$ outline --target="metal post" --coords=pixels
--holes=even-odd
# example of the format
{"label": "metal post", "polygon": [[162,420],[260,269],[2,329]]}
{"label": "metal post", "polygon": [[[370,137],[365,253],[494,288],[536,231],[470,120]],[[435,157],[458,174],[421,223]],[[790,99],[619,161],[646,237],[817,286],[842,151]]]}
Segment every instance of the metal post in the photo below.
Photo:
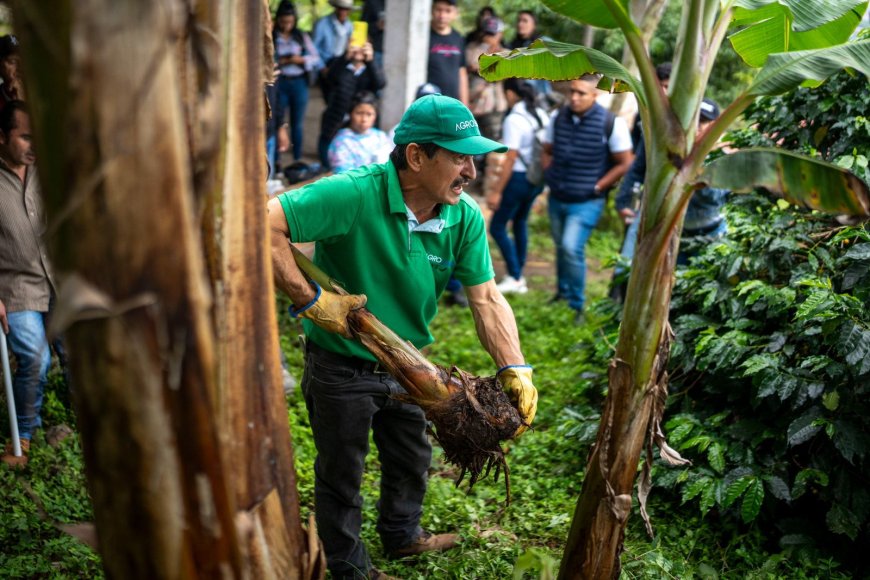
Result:
{"label": "metal post", "polygon": [[18,429],[17,416],[14,399],[6,335],[0,328],[0,359],[2,359],[2,364],[5,387],[11,430],[13,452],[14,456],[18,457],[22,456]]}

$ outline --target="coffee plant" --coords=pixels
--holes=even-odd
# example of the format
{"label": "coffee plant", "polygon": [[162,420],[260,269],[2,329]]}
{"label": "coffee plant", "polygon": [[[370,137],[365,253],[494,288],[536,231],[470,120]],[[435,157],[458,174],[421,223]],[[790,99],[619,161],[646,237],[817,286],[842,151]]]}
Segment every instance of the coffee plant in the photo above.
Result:
{"label": "coffee plant", "polygon": [[[772,529],[782,548],[803,554],[822,546],[861,568],[853,547],[870,544],[870,432],[867,427],[870,405],[870,233],[866,223],[844,225],[826,216],[794,208],[760,194],[734,197],[727,210],[729,236],[708,245],[688,268],[679,271],[670,319],[676,336],[672,360],[672,395],[666,427],[671,445],[693,459],[695,466],[682,470],[659,470],[657,484],[675,489],[684,503],[696,503],[701,512]],[[867,178],[865,153],[870,145],[870,101],[866,79],[842,73],[813,92],[800,89],[783,97],[760,99],[746,116],[750,128],[733,133],[730,140],[739,146],[764,143],[799,149],[851,168]]]}

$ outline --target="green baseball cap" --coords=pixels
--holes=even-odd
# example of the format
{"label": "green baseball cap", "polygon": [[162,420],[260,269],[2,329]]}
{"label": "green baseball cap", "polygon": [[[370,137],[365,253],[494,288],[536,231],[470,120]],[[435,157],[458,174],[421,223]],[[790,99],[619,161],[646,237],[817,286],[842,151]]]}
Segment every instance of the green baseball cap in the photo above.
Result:
{"label": "green baseball cap", "polygon": [[480,155],[495,151],[503,153],[509,149],[500,143],[481,136],[477,123],[469,109],[457,99],[438,94],[423,96],[413,102],[403,116],[395,131],[394,143],[398,145],[433,143],[450,151],[465,155]]}

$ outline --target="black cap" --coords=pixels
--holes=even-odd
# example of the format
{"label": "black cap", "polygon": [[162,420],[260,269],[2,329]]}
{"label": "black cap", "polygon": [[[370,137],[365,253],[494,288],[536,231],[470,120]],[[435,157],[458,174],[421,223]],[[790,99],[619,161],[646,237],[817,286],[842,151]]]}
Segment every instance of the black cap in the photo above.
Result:
{"label": "black cap", "polygon": [[718,118],[720,114],[719,106],[712,100],[707,98],[704,98],[701,104],[699,114],[700,120],[705,121],[712,121]]}
{"label": "black cap", "polygon": [[19,43],[17,37],[14,35],[5,35],[0,38],[0,59],[5,58],[11,55],[19,53]]}

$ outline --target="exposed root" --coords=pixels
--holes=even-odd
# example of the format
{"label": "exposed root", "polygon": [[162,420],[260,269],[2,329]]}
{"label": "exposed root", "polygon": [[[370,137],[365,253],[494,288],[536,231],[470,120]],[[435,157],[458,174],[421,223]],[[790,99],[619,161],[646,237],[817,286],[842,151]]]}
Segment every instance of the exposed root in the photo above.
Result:
{"label": "exposed root", "polygon": [[460,468],[460,474],[456,481],[457,487],[468,472],[470,489],[479,479],[488,477],[494,467],[494,481],[498,480],[500,472],[504,472],[506,491],[506,503],[510,504],[510,486],[509,469],[500,442],[512,438],[517,430],[523,423],[518,413],[498,384],[495,377],[474,377],[454,367],[450,371],[450,375],[458,378],[463,387],[449,398],[430,405],[422,406],[427,418],[434,426],[432,434],[444,450],[447,460]]}

